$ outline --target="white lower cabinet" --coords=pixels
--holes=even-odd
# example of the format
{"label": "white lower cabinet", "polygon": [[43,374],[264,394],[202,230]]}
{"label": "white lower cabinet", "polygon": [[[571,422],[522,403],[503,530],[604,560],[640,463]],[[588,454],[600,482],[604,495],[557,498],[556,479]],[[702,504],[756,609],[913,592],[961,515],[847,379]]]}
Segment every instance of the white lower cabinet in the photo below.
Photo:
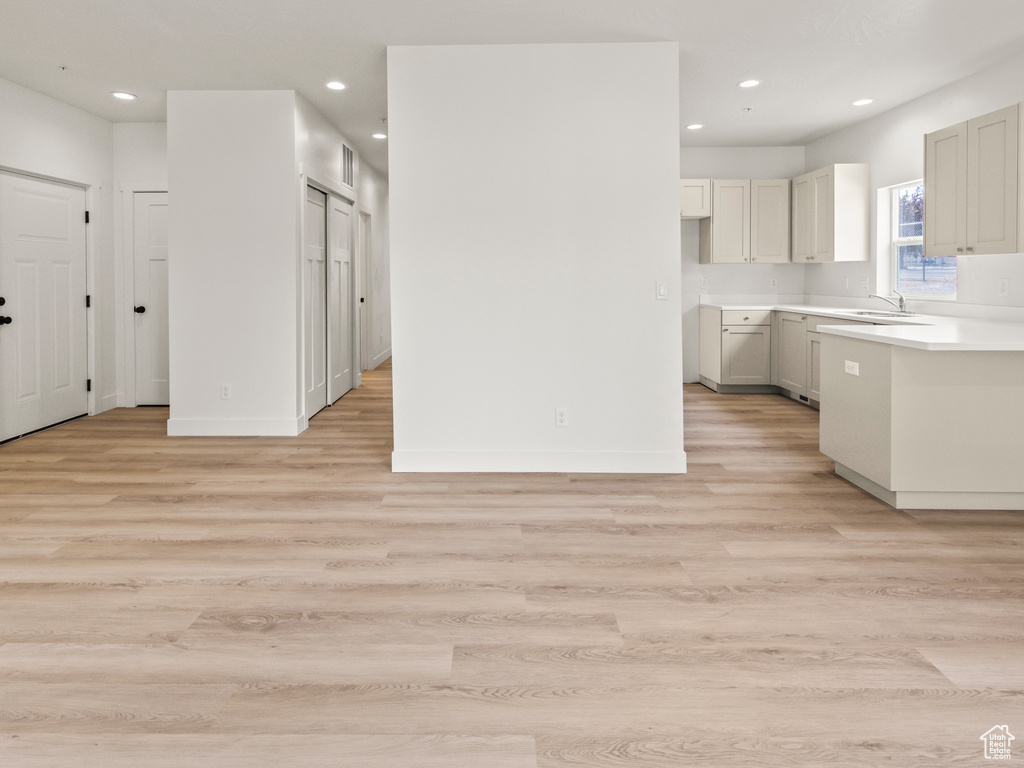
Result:
{"label": "white lower cabinet", "polygon": [[815,404],[821,401],[821,335],[818,330],[821,325],[872,325],[864,321],[766,309],[724,309],[708,306],[700,306],[700,351],[699,376],[701,383],[718,392],[779,392]]}
{"label": "white lower cabinet", "polygon": [[700,307],[700,381],[716,391],[756,391],[749,388],[758,388],[762,391],[771,391],[771,367],[772,357],[771,334],[771,310],[723,310],[712,307]]}
{"label": "white lower cabinet", "polygon": [[771,325],[731,325],[722,327],[722,384],[733,385],[771,385]]}
{"label": "white lower cabinet", "polygon": [[870,325],[871,323],[801,313],[777,312],[777,341],[775,353],[773,383],[792,394],[808,401],[820,402],[821,397],[820,372],[820,342],[819,325]]}
{"label": "white lower cabinet", "polygon": [[807,315],[787,312],[779,312],[778,319],[777,372],[774,383],[796,395],[807,397]]}
{"label": "white lower cabinet", "polygon": [[820,333],[808,330],[806,346],[807,368],[807,395],[809,400],[820,401],[821,397],[820,374]]}

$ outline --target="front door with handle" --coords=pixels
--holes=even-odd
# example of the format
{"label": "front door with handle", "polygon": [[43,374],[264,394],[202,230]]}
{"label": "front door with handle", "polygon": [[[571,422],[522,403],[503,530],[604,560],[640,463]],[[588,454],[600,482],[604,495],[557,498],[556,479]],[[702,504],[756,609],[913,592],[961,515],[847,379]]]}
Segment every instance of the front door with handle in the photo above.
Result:
{"label": "front door with handle", "polygon": [[0,173],[0,297],[0,432],[0,440],[8,439],[88,413],[85,203],[85,189],[14,174]]}

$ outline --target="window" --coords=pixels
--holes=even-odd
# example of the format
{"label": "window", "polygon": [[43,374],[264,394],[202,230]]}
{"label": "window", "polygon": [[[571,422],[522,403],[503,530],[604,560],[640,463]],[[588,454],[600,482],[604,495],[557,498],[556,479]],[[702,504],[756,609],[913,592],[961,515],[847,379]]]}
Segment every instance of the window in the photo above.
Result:
{"label": "window", "polygon": [[911,296],[933,298],[956,298],[957,265],[955,257],[924,257],[923,240],[923,186],[920,181],[892,188],[892,262],[894,266],[894,285],[899,292]]}

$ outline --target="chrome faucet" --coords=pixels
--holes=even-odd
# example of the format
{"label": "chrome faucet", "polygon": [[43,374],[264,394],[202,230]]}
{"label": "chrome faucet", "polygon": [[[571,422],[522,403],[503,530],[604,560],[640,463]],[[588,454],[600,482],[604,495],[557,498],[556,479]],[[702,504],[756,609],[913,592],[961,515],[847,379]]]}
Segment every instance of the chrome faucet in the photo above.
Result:
{"label": "chrome faucet", "polygon": [[868,298],[878,298],[887,302],[896,308],[902,313],[906,313],[906,297],[898,291],[894,290],[892,291],[898,297],[898,301],[892,298],[876,294],[870,294]]}

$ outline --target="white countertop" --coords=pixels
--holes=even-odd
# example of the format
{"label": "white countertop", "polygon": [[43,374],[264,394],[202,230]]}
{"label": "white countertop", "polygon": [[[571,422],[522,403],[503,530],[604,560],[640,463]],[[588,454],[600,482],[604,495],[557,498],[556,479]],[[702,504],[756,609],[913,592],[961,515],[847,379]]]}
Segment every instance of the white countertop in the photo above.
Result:
{"label": "white countertop", "polygon": [[794,304],[724,304],[705,303],[701,305],[726,310],[774,310],[860,321],[874,325],[852,325],[818,326],[818,332],[879,343],[935,351],[1024,351],[1024,323],[1000,322],[964,318],[911,314],[894,317],[857,314],[865,310],[850,308],[825,307]]}

